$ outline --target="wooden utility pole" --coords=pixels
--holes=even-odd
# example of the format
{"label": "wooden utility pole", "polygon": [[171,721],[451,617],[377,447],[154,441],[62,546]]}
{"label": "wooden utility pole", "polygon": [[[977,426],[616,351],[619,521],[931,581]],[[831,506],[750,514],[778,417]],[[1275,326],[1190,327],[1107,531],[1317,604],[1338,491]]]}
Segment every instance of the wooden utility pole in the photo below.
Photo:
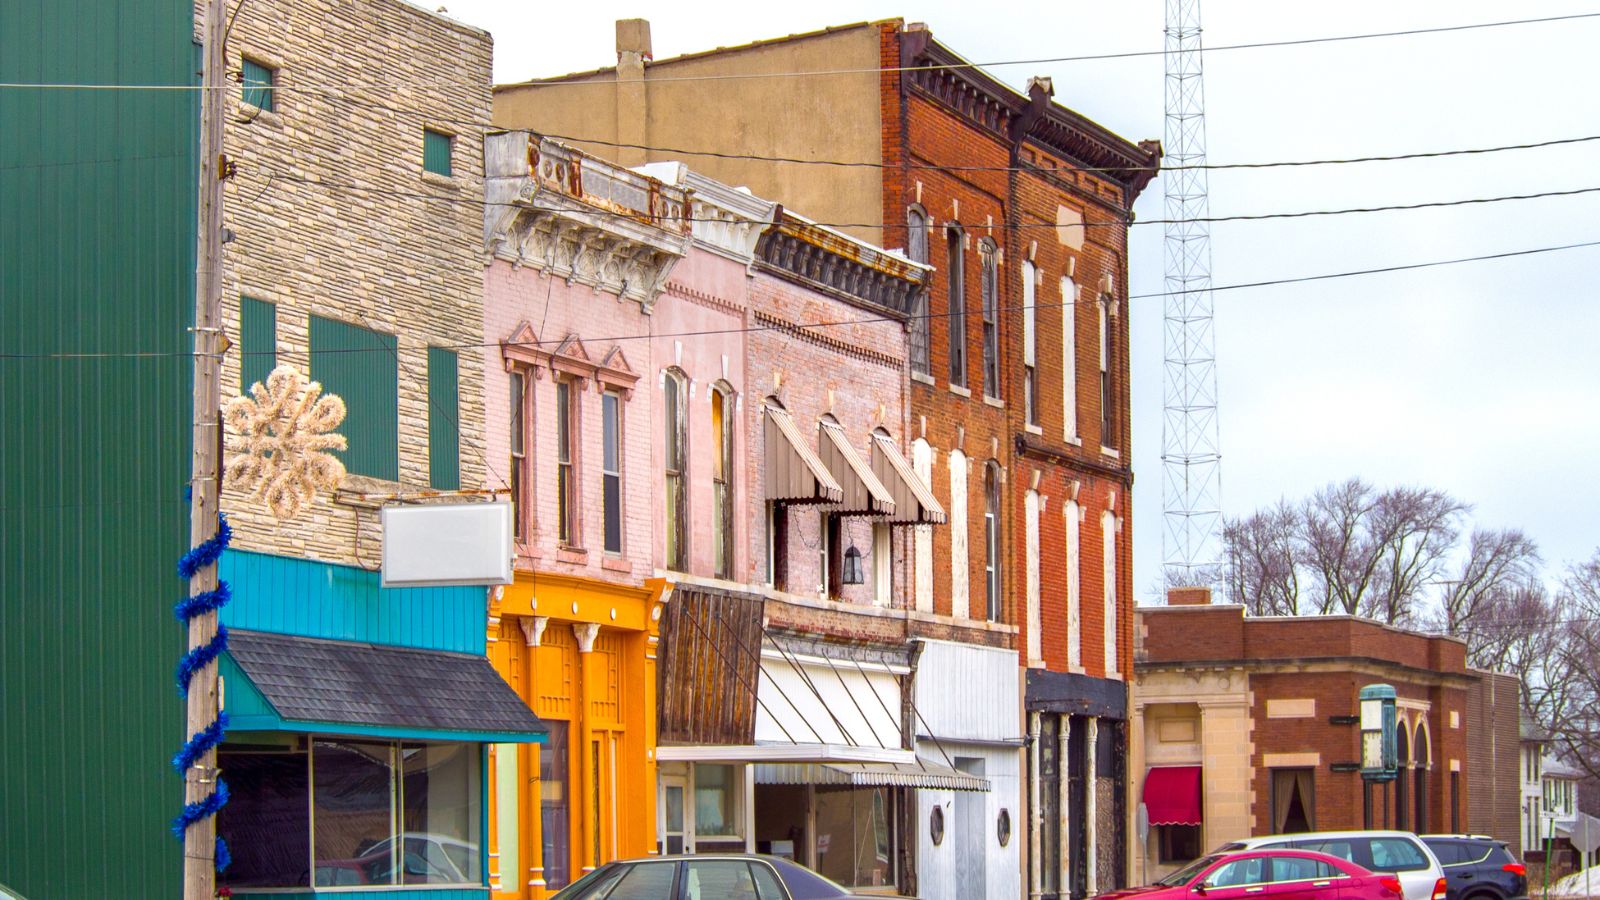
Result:
{"label": "wooden utility pole", "polygon": [[[204,23],[199,169],[197,274],[194,325],[192,471],[191,490],[191,546],[197,546],[215,535],[219,527],[221,354],[224,345],[221,327],[223,212],[223,186],[226,164],[222,154],[225,74],[223,0],[206,0]],[[184,900],[212,900],[215,896],[215,816],[206,816],[187,829],[184,836]],[[184,740],[217,720],[219,708],[217,664],[214,660],[197,673],[189,684]],[[186,803],[202,801],[214,791],[217,781],[216,750],[208,749],[184,774]],[[217,613],[213,610],[189,619],[188,646],[191,650],[206,645],[217,632]],[[217,589],[218,578],[215,564],[203,567],[190,582],[190,596]]]}

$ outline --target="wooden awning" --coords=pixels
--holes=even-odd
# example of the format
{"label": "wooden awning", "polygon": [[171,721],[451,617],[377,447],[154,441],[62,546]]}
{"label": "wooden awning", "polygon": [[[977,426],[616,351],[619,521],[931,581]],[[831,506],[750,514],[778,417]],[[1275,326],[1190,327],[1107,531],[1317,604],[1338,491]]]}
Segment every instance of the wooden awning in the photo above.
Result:
{"label": "wooden awning", "polygon": [[835,512],[848,515],[892,515],[896,508],[895,498],[874,473],[851,443],[843,427],[836,422],[824,420],[821,424],[821,436],[819,440],[819,454],[826,467],[843,489],[843,499],[830,509]]}
{"label": "wooden awning", "polygon": [[765,419],[764,429],[765,499],[793,503],[840,503],[845,495],[841,486],[784,409],[769,404],[764,407]]}
{"label": "wooden awning", "polygon": [[890,435],[879,432],[874,434],[872,467],[875,474],[889,490],[895,501],[895,512],[889,521],[899,523],[922,524],[944,524],[947,520],[946,514],[928,486],[899,451]]}

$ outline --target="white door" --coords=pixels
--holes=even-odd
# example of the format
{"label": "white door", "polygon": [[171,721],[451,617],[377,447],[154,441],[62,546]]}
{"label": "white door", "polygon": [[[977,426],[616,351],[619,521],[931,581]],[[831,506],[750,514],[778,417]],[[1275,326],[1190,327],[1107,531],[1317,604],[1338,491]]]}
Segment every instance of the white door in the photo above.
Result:
{"label": "white door", "polygon": [[[956,791],[954,803],[954,831],[956,854],[956,896],[963,898],[987,898],[986,862],[989,830],[986,793],[973,791]],[[955,767],[963,773],[977,777],[984,777],[984,759],[958,756],[954,758]]]}

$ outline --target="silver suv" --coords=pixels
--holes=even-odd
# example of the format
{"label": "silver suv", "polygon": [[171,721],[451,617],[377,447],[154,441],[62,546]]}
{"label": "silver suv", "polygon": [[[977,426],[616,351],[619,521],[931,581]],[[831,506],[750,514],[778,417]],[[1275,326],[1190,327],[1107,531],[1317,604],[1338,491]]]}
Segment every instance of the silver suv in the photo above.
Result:
{"label": "silver suv", "polygon": [[1447,884],[1442,867],[1436,857],[1414,833],[1395,831],[1344,831],[1340,832],[1315,832],[1247,838],[1222,845],[1216,852],[1286,848],[1321,852],[1353,862],[1375,873],[1394,874],[1401,881],[1405,900],[1446,900]]}

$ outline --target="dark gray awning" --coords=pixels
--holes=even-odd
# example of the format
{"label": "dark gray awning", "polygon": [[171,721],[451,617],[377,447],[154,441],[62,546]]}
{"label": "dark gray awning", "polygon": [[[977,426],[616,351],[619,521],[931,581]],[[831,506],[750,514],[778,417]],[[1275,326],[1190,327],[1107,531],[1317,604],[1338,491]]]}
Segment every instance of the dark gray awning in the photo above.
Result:
{"label": "dark gray awning", "polygon": [[272,730],[369,735],[402,738],[510,742],[539,742],[548,729],[494,670],[486,657],[461,653],[230,629],[228,655],[249,685],[227,682],[224,703],[236,730]]}

